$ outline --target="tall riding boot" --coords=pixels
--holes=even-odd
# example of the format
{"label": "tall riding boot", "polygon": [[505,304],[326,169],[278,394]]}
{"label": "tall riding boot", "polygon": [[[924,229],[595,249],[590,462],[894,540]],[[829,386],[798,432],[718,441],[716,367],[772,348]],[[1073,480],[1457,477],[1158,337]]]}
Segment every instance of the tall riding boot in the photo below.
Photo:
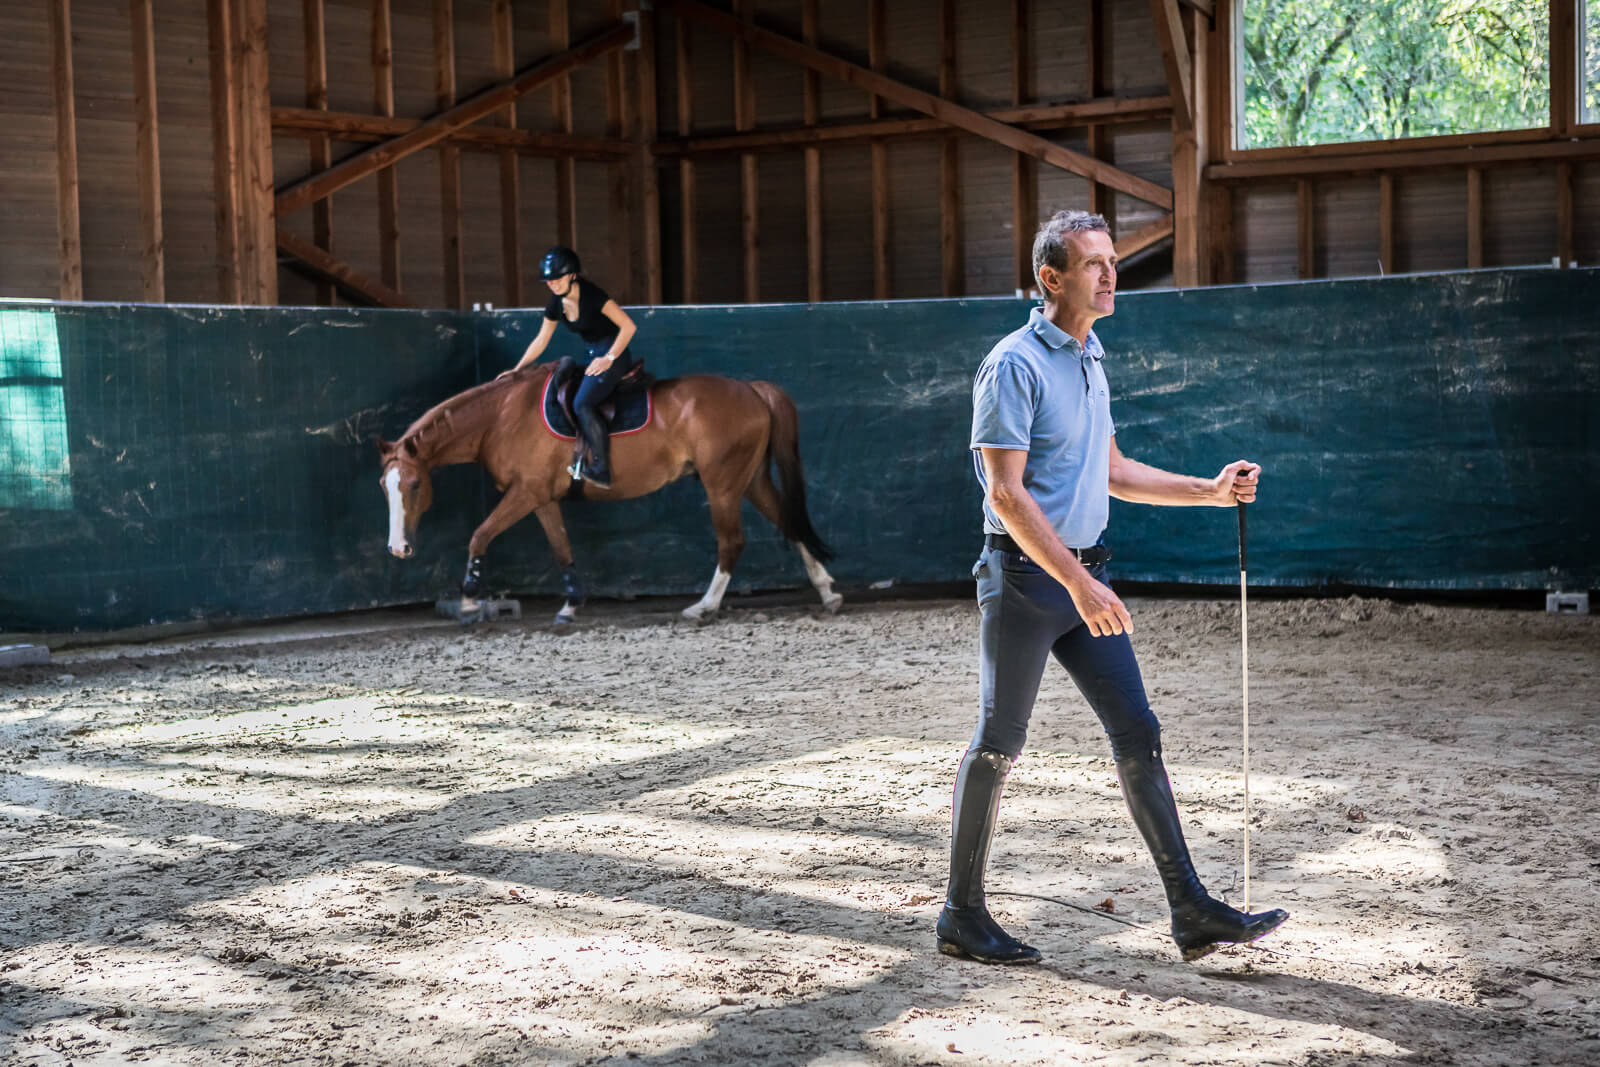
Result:
{"label": "tall riding boot", "polygon": [[989,749],[968,750],[960,767],[954,791],[951,871],[946,904],[937,921],[938,948],[945,954],[968,957],[986,963],[1031,963],[1040,960],[1040,952],[1008,935],[987,912],[983,884],[984,870],[996,821],[1003,782],[1013,762],[1002,753]]}
{"label": "tall riding boot", "polygon": [[1283,909],[1256,913],[1244,913],[1210,897],[1196,876],[1184,839],[1169,781],[1159,751],[1120,758],[1115,762],[1127,805],[1156,863],[1170,905],[1172,935],[1186,961],[1194,961],[1216,950],[1223,943],[1252,942],[1274,929],[1289,916]]}
{"label": "tall riding boot", "polygon": [[588,455],[583,467],[584,480],[601,488],[610,488],[611,474],[609,460],[609,435],[603,420],[598,413],[586,407],[578,407],[576,411],[586,446]]}

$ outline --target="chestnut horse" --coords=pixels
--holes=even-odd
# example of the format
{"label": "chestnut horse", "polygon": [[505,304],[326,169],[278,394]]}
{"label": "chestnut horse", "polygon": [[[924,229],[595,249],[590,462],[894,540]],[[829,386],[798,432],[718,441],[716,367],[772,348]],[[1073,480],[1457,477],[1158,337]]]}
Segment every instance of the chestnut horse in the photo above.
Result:
{"label": "chestnut horse", "polygon": [[[806,506],[803,470],[798,450],[798,415],[790,398],[777,385],[706,375],[659,380],[652,387],[651,419],[641,431],[612,438],[613,481],[607,490],[583,484],[585,499],[616,500],[641,496],[689,474],[697,474],[707,494],[718,545],[717,564],[711,583],[699,601],[682,611],[686,618],[702,622],[716,615],[745,542],[739,509],[746,498],[796,546],[810,581],[831,613],[843,602],[822,562],[833,556],[811,524]],[[555,622],[571,623],[585,596],[558,503],[572,488],[572,443],[551,433],[541,413],[544,386],[554,366],[539,363],[464,391],[427,411],[396,442],[377,441],[384,469],[380,481],[389,506],[389,551],[398,558],[410,557],[416,522],[431,504],[431,470],[440,466],[470,462],[482,464],[504,496],[470,538],[462,611],[471,612],[482,586],[482,558],[494,538],[532,511],[537,516],[563,573],[564,603]],[[782,479],[781,492],[770,473],[774,462]]]}

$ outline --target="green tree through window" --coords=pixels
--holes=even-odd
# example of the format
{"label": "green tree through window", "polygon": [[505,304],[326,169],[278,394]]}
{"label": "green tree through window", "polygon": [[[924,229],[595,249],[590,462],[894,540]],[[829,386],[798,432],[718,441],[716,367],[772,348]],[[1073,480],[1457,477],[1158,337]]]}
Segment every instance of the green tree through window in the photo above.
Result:
{"label": "green tree through window", "polygon": [[0,309],[0,509],[70,509],[72,504],[66,418],[59,348],[53,311],[37,309]]}
{"label": "green tree through window", "polygon": [[1238,141],[1241,148],[1280,147],[1546,127],[1549,113],[1548,6],[1543,0],[1243,0],[1238,54],[1243,93]]}
{"label": "green tree through window", "polygon": [[1581,45],[1580,49],[1581,71],[1581,121],[1585,123],[1600,123],[1600,0],[1584,0],[1580,22]]}

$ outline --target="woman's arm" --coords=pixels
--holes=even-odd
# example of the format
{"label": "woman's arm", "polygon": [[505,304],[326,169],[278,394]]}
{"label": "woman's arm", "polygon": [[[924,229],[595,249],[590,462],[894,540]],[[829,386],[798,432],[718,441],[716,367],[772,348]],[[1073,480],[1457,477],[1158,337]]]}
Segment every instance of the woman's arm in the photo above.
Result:
{"label": "woman's arm", "polygon": [[511,370],[517,370],[537,360],[547,346],[557,327],[557,323],[547,318],[542,321],[540,331],[529,345],[520,359]]}
{"label": "woman's arm", "polygon": [[617,325],[618,333],[606,355],[592,361],[586,373],[592,375],[602,373],[610,367],[616,358],[624,352],[636,332],[636,325],[630,316],[612,299],[608,299],[601,309],[603,315]]}

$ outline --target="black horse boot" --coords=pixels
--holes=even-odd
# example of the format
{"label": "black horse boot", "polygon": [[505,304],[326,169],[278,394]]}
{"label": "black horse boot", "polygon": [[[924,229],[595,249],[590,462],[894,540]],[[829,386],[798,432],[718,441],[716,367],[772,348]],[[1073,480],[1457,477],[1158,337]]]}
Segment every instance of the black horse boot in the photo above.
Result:
{"label": "black horse boot", "polygon": [[1210,897],[1195,874],[1184,840],[1168,777],[1158,750],[1115,760],[1127,805],[1157,865],[1170,906],[1172,935],[1185,961],[1193,961],[1211,953],[1225,943],[1246,943],[1264,936],[1289,917],[1284,910],[1244,913]]}
{"label": "black horse boot", "polygon": [[611,474],[609,459],[609,434],[604,421],[598,413],[589,408],[578,408],[576,412],[586,447],[586,454],[581,471],[584,480],[600,488],[610,488]]}
{"label": "black horse boot", "polygon": [[969,750],[961,763],[954,791],[951,871],[946,904],[937,921],[938,949],[944,954],[967,957],[986,963],[1020,964],[1037,962],[1041,957],[1039,951],[1008,935],[987,912],[983,886],[984,870],[996,821],[1003,782],[1013,762],[1000,752],[989,749]]}

